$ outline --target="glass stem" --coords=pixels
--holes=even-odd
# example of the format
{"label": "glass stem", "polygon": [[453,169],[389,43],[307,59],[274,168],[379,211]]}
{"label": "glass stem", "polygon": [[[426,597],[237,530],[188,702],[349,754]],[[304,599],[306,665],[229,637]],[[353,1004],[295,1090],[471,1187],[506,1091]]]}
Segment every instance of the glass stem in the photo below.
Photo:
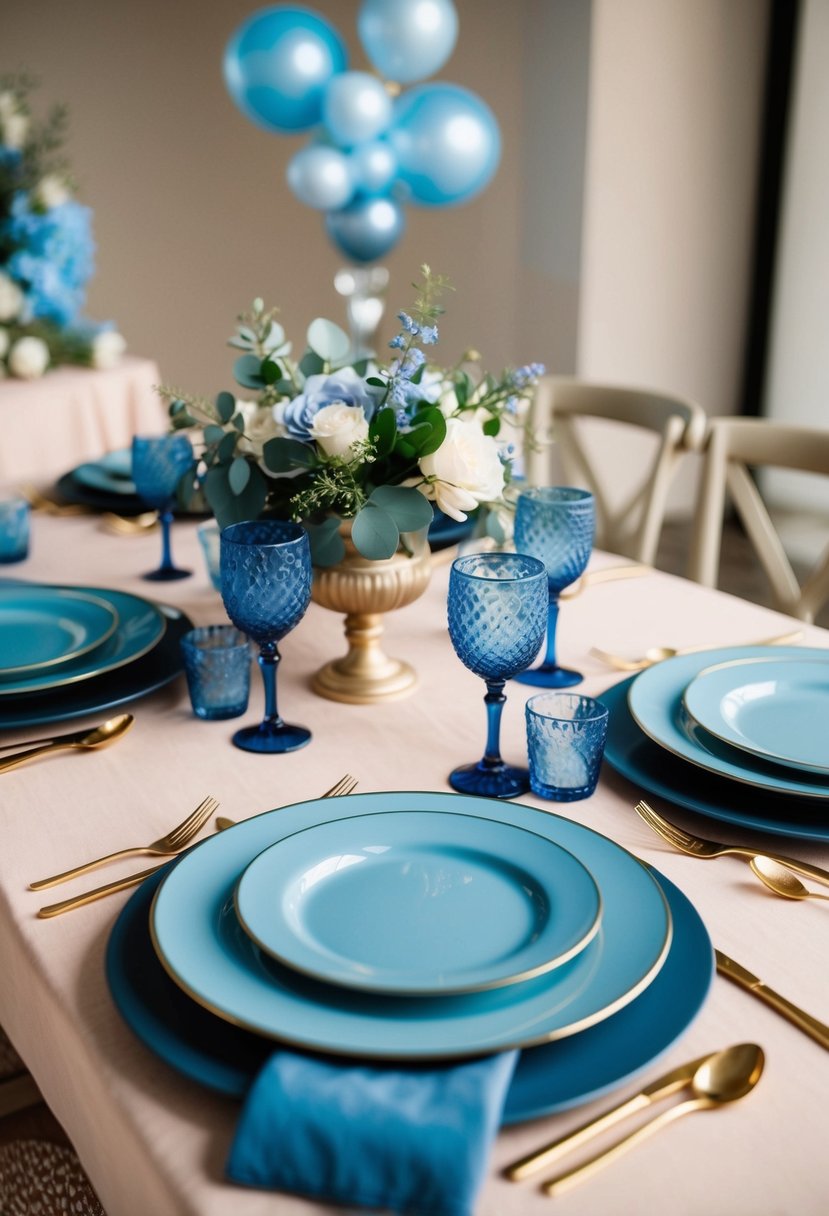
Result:
{"label": "glass stem", "polygon": [[167,570],[173,568],[171,553],[171,546],[170,533],[173,516],[172,508],[167,507],[159,511],[159,518],[161,526],[162,538],[162,552],[161,569]]}
{"label": "glass stem", "polygon": [[262,725],[264,729],[281,727],[283,723],[277,708],[276,677],[280,657],[276,644],[272,642],[261,643],[258,661],[263,679],[265,699],[265,713]]}
{"label": "glass stem", "polygon": [[502,766],[503,762],[500,753],[500,726],[503,707],[506,701],[506,697],[503,692],[505,681],[501,680],[486,681],[487,692],[484,699],[487,713],[487,739],[484,757],[481,764],[489,768]]}
{"label": "glass stem", "polygon": [[549,595],[546,642],[546,653],[543,665],[545,669],[558,667],[556,656],[556,630],[559,611],[559,594],[550,590]]}

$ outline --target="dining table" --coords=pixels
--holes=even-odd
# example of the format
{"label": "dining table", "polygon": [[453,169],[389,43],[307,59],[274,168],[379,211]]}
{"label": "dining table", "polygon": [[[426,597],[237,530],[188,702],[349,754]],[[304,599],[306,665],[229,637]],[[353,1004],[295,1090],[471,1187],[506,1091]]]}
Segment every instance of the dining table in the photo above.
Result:
{"label": "dining table", "polygon": [[[224,1168],[241,1104],[181,1075],[140,1041],[120,1016],[106,982],[105,956],[111,928],[132,892],[124,891],[52,919],[37,918],[42,903],[142,869],[151,862],[133,857],[51,892],[32,892],[28,883],[78,862],[161,836],[209,793],[220,801],[219,813],[235,820],[318,797],[346,773],[358,778],[358,792],[448,791],[448,772],[482,753],[485,731],[482,683],[456,658],[447,631],[448,560],[438,560],[422,598],[384,617],[384,648],[414,666],[420,682],[408,697],[374,705],[344,704],[315,695],[310,680],[322,663],[345,652],[342,616],[314,604],[281,646],[279,696],[282,713],[312,729],[310,745],[287,755],[250,754],[231,746],[237,721],[200,721],[192,712],[184,676],[122,707],[135,715],[134,727],[115,745],[89,753],[63,751],[0,774],[0,1022],[74,1146],[109,1216],[305,1216],[336,1210],[297,1195],[241,1187],[226,1180]],[[753,996],[717,975],[697,1016],[677,1041],[611,1092],[548,1116],[501,1128],[496,1138],[475,1216],[540,1216],[554,1209],[576,1216],[651,1214],[738,1216],[824,1216],[829,1200],[825,1131],[829,1053]],[[761,852],[772,848],[829,867],[829,848],[824,841],[776,835],[681,808],[622,777],[605,761],[596,792],[582,801],[560,803],[526,795],[516,801],[588,827],[609,838],[665,876],[692,901],[715,946],[821,1020],[829,1020],[826,968],[829,910],[818,901],[788,901],[771,894],[738,856],[706,861],[680,853],[654,834],[633,809],[642,796],[676,824]],[[650,647],[735,646],[802,628],[802,644],[829,649],[829,633],[750,602],[654,569],[636,578],[597,581],[561,604],[558,635],[559,660],[584,672],[579,691],[598,697],[625,676],[591,653],[592,647],[634,656]],[[767,1057],[762,1080],[745,1100],[681,1120],[561,1196],[545,1196],[536,1177],[516,1184],[502,1174],[508,1163],[632,1095],[662,1072],[694,1057],[740,1042],[758,1043]],[[198,626],[227,622],[222,600],[208,578],[191,518],[174,523],[176,561],[193,575],[159,588],[141,579],[158,561],[157,533],[112,534],[95,515],[34,515],[30,558],[2,572],[9,580],[118,589],[176,606]],[[526,764],[525,701],[537,690],[509,682],[500,743],[505,760]],[[108,712],[45,728],[2,730],[3,745],[102,721]],[[254,670],[247,719],[254,723],[262,716],[262,690]],[[610,553],[594,552],[590,571],[625,561]],[[748,811],[755,791],[744,787]],[[201,835],[216,831],[212,818]]]}

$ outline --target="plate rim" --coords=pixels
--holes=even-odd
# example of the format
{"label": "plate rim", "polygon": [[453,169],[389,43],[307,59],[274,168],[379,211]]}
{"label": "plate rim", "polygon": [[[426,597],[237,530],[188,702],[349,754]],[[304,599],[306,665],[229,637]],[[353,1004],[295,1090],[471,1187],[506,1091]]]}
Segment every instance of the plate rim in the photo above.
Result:
{"label": "plate rim", "polygon": [[0,674],[0,683],[12,678],[17,678],[28,672],[40,672],[50,668],[55,668],[73,660],[80,658],[101,647],[115,632],[119,624],[119,614],[112,604],[96,594],[86,593],[81,589],[56,587],[46,584],[27,585],[19,584],[14,586],[3,587],[0,591],[0,607],[8,594],[18,592],[24,595],[38,595],[45,591],[53,591],[57,599],[70,599],[93,604],[104,609],[109,615],[109,623],[105,630],[85,645],[48,660],[11,667],[2,667]]}
{"label": "plate rim", "polygon": [[[429,996],[447,996],[489,991],[546,974],[574,958],[594,939],[601,926],[603,903],[601,892],[589,867],[565,847],[527,828],[460,812],[437,810],[402,810],[342,817],[301,828],[267,846],[245,867],[234,887],[234,906],[241,926],[258,947],[281,964],[319,981],[338,986],[382,995]],[[533,966],[518,972],[512,971],[496,979],[435,987],[433,982],[427,984],[384,986],[368,982],[368,977],[350,974],[337,978],[329,973],[302,966],[264,943],[245,918],[240,907],[240,892],[247,874],[264,856],[282,845],[306,834],[340,823],[385,815],[389,816],[421,814],[451,816],[458,820],[471,820],[537,839],[561,854],[578,867],[592,888],[595,910],[588,928],[566,949]]]}
{"label": "plate rim", "polygon": [[740,666],[750,666],[777,663],[782,665],[799,664],[812,667],[824,665],[829,667],[829,656],[824,660],[808,660],[794,657],[768,655],[755,658],[739,658],[713,664],[699,672],[689,683],[683,691],[682,698],[686,711],[701,728],[724,743],[759,759],[801,771],[829,777],[829,762],[823,765],[784,756],[749,740],[736,731],[729,731],[729,723],[723,719],[723,726],[719,728],[710,725],[700,717],[699,713],[692,709],[688,699],[694,685],[699,685],[708,676],[720,671]]}
{"label": "plate rim", "polygon": [[[380,1052],[372,1049],[322,1045],[303,1038],[265,1030],[213,1004],[177,973],[163,953],[156,929],[157,910],[165,889],[179,869],[179,865],[169,872],[155,891],[149,919],[150,933],[157,956],[170,977],[195,1002],[230,1024],[252,1030],[260,1036],[323,1055],[356,1056],[393,1061],[432,1061],[470,1058],[484,1053],[542,1044],[574,1034],[602,1021],[624,1007],[645,989],[660,969],[670,948],[672,929],[670,908],[663,891],[645,863],[611,838],[574,820],[522,803],[504,803],[474,795],[426,791],[395,790],[346,795],[345,799],[387,799],[402,796],[411,796],[470,801],[493,808],[492,819],[514,808],[565,823],[597,837],[623,854],[654,883],[660,899],[665,921],[665,930],[660,949],[652,963],[625,992],[604,1007],[556,1030],[492,1045],[488,1043],[454,1049],[395,1052],[391,1050]],[[238,823],[224,833],[207,838],[192,848],[179,864],[183,865],[200,851],[238,831],[266,816],[273,816],[277,824],[288,810],[327,802],[318,797],[262,812]],[[386,997],[388,1001],[430,999]],[[445,998],[463,1000],[474,999],[475,993],[471,997]],[[342,818],[331,808],[333,818]],[[582,954],[587,955],[594,941]]]}

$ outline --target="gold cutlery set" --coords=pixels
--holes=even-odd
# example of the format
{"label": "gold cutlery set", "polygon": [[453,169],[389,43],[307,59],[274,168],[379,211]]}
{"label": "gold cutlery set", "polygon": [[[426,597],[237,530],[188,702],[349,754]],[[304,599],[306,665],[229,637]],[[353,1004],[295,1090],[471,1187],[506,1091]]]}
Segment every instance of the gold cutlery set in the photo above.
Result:
{"label": "gold cutlery set", "polygon": [[[710,642],[701,645],[679,648],[661,646],[649,648],[644,655],[633,657],[624,656],[595,647],[591,648],[590,653],[608,665],[620,671],[636,672],[668,659],[683,655],[701,653],[711,648]],[[803,637],[803,631],[798,629],[780,635],[745,643],[745,645],[764,646],[786,645],[798,642]],[[626,570],[626,567],[612,569]]]}

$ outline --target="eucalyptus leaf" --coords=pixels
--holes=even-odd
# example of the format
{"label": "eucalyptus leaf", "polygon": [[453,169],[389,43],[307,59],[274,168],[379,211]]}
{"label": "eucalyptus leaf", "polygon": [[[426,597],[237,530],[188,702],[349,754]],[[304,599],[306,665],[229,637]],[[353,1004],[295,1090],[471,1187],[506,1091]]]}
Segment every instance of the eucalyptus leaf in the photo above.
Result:
{"label": "eucalyptus leaf", "polygon": [[242,494],[236,496],[230,488],[227,466],[216,466],[208,471],[204,483],[204,491],[209,505],[220,527],[224,528],[233,523],[259,518],[265,503],[267,489],[264,477],[258,467],[252,467],[250,471],[250,479]]}
{"label": "eucalyptus leaf", "polygon": [[345,331],[329,320],[322,318],[316,318],[310,325],[307,332],[308,345],[322,360],[331,365],[341,364],[348,356],[350,349],[350,340]]}
{"label": "eucalyptus leaf", "polygon": [[213,424],[209,424],[204,428],[203,435],[206,444],[210,445],[219,444],[224,437],[226,433],[223,427]]}
{"label": "eucalyptus leaf", "polygon": [[216,411],[222,423],[227,424],[234,414],[236,407],[235,397],[230,392],[222,391],[217,396],[215,402]]}
{"label": "eucalyptus leaf", "polygon": [[245,351],[250,351],[253,345],[253,343],[237,337],[229,339],[227,344],[233,348]]}
{"label": "eucalyptus leaf", "polygon": [[265,382],[260,372],[261,361],[256,355],[247,354],[239,357],[234,364],[233,374],[238,383],[246,388],[261,389],[265,387]]}
{"label": "eucalyptus leaf", "polygon": [[244,434],[245,425],[245,421],[241,413],[237,413],[231,418],[231,423],[240,434]]}
{"label": "eucalyptus leaf", "polygon": [[228,471],[228,480],[230,488],[235,496],[239,496],[245,489],[250,479],[251,473],[251,466],[247,459],[242,455],[238,455],[234,457]]}
{"label": "eucalyptus leaf", "polygon": [[421,457],[435,452],[443,443],[447,433],[446,420],[439,409],[433,407],[419,415],[428,423],[432,433],[426,440],[418,445],[418,450]]}
{"label": "eucalyptus leaf", "polygon": [[322,567],[331,566],[342,560],[345,554],[345,547],[343,539],[339,532],[340,518],[332,517],[319,524],[305,523],[304,525],[308,533],[311,551],[312,562],[315,566]]}
{"label": "eucalyptus leaf", "polygon": [[322,373],[325,366],[325,362],[314,350],[309,350],[305,352],[299,364],[299,369],[304,377]]}
{"label": "eucalyptus leaf", "polygon": [[218,460],[222,463],[228,463],[232,460],[239,437],[238,433],[234,431],[230,431],[225,433],[222,439],[218,444],[217,453]]}
{"label": "eucalyptus leaf", "polygon": [[400,532],[412,532],[426,527],[431,523],[433,516],[432,506],[420,491],[414,487],[384,485],[376,488],[370,496],[369,501],[388,513],[394,521]]}
{"label": "eucalyptus leaf", "polygon": [[369,501],[355,516],[352,525],[352,540],[358,551],[365,557],[371,560],[389,559],[396,552],[399,542],[399,528],[390,514]]}
{"label": "eucalyptus leaf", "polygon": [[270,385],[276,382],[281,376],[281,370],[278,365],[273,359],[267,358],[262,361],[260,367],[260,373],[266,384]]}
{"label": "eucalyptus leaf", "polygon": [[263,457],[267,468],[273,473],[284,473],[292,471],[298,468],[313,468],[317,463],[317,459],[314,449],[309,445],[296,440],[281,437],[269,440],[264,444]]}

